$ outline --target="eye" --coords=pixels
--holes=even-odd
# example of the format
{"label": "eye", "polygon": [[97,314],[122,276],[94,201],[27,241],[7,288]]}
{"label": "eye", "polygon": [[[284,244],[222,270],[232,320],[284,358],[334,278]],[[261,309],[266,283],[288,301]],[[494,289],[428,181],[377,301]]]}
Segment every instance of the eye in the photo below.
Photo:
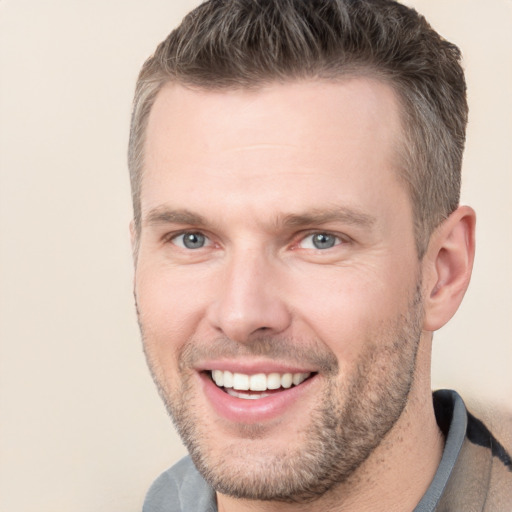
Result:
{"label": "eye", "polygon": [[171,239],[172,243],[173,243],[179,247],[192,250],[202,248],[210,244],[209,240],[206,236],[201,233],[197,232],[186,232],[180,234],[176,236]]}
{"label": "eye", "polygon": [[340,238],[332,234],[328,233],[320,232],[316,232],[318,233],[313,233],[307,236],[300,241],[299,246],[304,249],[311,249],[322,250],[329,249],[341,243]]}

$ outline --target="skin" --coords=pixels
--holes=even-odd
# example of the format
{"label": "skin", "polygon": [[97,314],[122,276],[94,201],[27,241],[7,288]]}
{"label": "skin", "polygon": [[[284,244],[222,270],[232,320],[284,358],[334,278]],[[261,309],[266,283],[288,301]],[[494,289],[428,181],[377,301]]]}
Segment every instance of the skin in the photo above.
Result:
{"label": "skin", "polygon": [[[328,83],[315,81],[272,85],[255,91],[203,91],[167,84],[159,94],[149,119],[141,199],[142,221],[139,234],[131,227],[136,256],[135,291],[146,356],[158,388],[196,462],[216,488],[219,511],[310,510],[312,500],[316,510],[412,510],[429,485],[441,457],[443,440],[434,419],[429,378],[431,333],[445,323],[457,309],[469,281],[474,249],[474,212],[461,206],[433,235],[425,258],[418,260],[414,241],[412,210],[406,186],[396,177],[401,128],[397,99],[390,86],[364,77]],[[314,378],[282,407],[268,415],[257,408],[237,421],[221,412],[208,393],[204,369],[234,365],[251,374],[276,364],[314,372]],[[330,441],[339,452],[315,485],[321,463],[302,477],[302,486],[293,492],[296,502],[286,499],[282,488],[274,498],[261,494],[272,482],[292,480],[292,470],[303,467],[304,452],[316,459]],[[205,235],[205,246],[192,250],[183,245],[183,232]],[[333,247],[316,249],[311,238],[316,232],[333,235]],[[334,415],[336,427],[327,426]]]}

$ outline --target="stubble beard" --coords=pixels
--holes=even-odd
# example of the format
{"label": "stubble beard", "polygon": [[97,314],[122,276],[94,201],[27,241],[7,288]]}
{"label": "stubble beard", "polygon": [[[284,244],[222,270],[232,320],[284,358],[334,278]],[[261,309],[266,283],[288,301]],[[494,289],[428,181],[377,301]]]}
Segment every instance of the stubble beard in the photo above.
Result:
{"label": "stubble beard", "polygon": [[[228,351],[272,356],[288,354],[291,360],[302,359],[320,364],[325,371],[326,385],[301,434],[302,445],[292,451],[285,445],[281,450],[264,450],[265,427],[257,425],[240,426],[237,439],[225,439],[221,458],[212,454],[210,427],[195,407],[197,391],[186,368],[190,368],[190,360],[197,351],[196,343],[191,339],[180,355],[180,389],[170,389],[145,344],[146,357],[155,383],[173,421],[198,470],[211,487],[220,493],[241,499],[295,503],[310,503],[347,480],[378,446],[403,413],[414,380],[416,357],[421,334],[422,305],[419,284],[407,311],[368,337],[366,347],[349,379],[336,378],[339,368],[334,354],[321,343],[313,344],[311,350],[297,355],[297,344],[290,340],[262,338],[236,349],[229,340],[220,341],[217,346],[231,347]],[[251,451],[251,441],[259,440],[257,453]]]}

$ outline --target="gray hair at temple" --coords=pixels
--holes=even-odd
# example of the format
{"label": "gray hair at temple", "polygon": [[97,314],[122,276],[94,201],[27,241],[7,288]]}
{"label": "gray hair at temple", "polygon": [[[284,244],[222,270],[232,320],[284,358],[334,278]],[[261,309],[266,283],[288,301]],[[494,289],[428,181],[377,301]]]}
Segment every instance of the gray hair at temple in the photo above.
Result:
{"label": "gray hair at temple", "polygon": [[459,48],[444,39],[414,10],[391,0],[207,0],[187,15],[179,26],[159,46],[143,66],[136,85],[129,144],[129,163],[136,234],[140,233],[141,214],[140,197],[144,166],[145,133],[150,112],[157,94],[164,84],[172,82],[205,90],[221,90],[262,87],[268,84],[310,79],[335,81],[345,77],[365,76],[386,82],[392,86],[400,102],[403,134],[400,144],[398,172],[409,188],[414,217],[418,257],[423,256],[433,231],[459,204],[462,159],[468,113],[466,87]]}

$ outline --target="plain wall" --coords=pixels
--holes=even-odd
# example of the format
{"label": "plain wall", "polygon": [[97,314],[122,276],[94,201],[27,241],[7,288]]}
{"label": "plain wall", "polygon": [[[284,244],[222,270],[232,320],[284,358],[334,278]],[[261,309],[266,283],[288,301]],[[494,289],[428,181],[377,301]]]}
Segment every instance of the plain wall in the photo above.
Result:
{"label": "plain wall", "polygon": [[[157,475],[185,453],[153,387],[143,359],[132,299],[132,270],[128,231],[131,214],[130,196],[125,157],[131,101],[137,72],[144,60],[196,1],[159,0],[2,0],[0,8],[0,509],[21,512],[86,512],[139,511],[148,486]],[[433,362],[433,385],[459,389],[467,396],[512,406],[512,199],[512,4],[511,0],[418,0],[407,2],[422,11],[442,35],[460,46],[465,56],[471,113],[463,182],[463,202],[474,206],[478,214],[476,266],[473,281],[462,307],[450,324],[436,335]]]}

